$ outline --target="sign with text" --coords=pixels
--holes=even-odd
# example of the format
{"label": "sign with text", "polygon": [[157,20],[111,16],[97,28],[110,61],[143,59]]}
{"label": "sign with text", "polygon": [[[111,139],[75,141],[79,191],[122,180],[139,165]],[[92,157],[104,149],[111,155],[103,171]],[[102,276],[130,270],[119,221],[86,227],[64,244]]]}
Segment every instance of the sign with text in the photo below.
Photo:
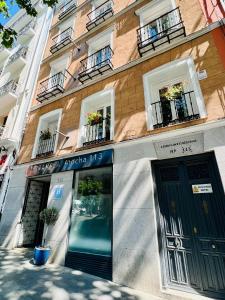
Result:
{"label": "sign with text", "polygon": [[100,166],[109,165],[113,163],[113,151],[111,148],[110,150],[106,150],[93,153],[75,156],[67,159],[63,159],[55,161],[52,161],[35,165],[33,165],[29,166],[26,173],[28,177],[34,176],[45,175],[61,172],[65,171],[76,170],[86,168],[92,168]]}
{"label": "sign with text", "polygon": [[201,153],[204,151],[204,145],[203,134],[194,134],[196,135],[186,136],[182,136],[179,138],[154,143],[156,153],[159,159],[161,159],[177,157],[196,154]]}
{"label": "sign with text", "polygon": [[192,185],[192,188],[193,194],[198,194],[213,193],[212,185],[210,184],[195,184],[197,185]]}

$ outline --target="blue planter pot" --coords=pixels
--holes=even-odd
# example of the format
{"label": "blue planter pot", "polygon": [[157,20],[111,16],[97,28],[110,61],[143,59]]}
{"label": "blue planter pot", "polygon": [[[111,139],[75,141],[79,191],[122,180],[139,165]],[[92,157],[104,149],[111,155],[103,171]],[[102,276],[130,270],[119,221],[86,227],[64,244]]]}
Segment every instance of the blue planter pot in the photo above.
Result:
{"label": "blue planter pot", "polygon": [[46,263],[48,260],[50,256],[51,252],[50,248],[43,248],[35,247],[34,252],[34,264],[37,265],[42,265],[46,264]]}

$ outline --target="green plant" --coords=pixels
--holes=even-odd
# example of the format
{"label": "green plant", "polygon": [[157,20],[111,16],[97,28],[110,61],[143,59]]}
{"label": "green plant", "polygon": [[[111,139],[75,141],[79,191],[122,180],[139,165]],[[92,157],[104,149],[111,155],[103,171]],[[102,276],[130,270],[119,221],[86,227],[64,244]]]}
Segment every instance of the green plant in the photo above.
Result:
{"label": "green plant", "polygon": [[[9,18],[10,16],[9,10],[11,5],[12,6],[17,5],[21,10],[23,9],[25,10],[27,15],[29,15],[33,17],[36,17],[38,13],[32,0],[10,0],[12,1],[1,0],[0,3],[0,15],[2,18]],[[9,48],[11,48],[17,36],[17,31],[12,28],[5,26],[4,27],[0,21],[0,31],[1,43],[4,47]],[[58,0],[43,0],[43,4],[45,4],[50,7],[54,7],[58,2]]]}
{"label": "green plant", "polygon": [[181,84],[177,85],[179,84],[175,85],[174,85],[167,88],[166,90],[161,96],[165,97],[168,100],[172,100],[176,99],[180,97],[183,91],[183,86]]}
{"label": "green plant", "polygon": [[87,116],[87,122],[89,125],[93,125],[101,123],[103,119],[101,114],[97,112],[91,112],[93,113],[88,113]]}
{"label": "green plant", "polygon": [[42,140],[46,140],[51,138],[52,137],[52,133],[50,132],[49,128],[40,132],[40,139]]}
{"label": "green plant", "polygon": [[45,224],[49,226],[50,225],[54,225],[56,222],[58,218],[59,214],[59,212],[57,208],[53,207],[49,208],[47,208],[41,211],[40,214],[40,220],[44,222]]}
{"label": "green plant", "polygon": [[42,222],[46,225],[45,227],[45,231],[43,237],[43,247],[45,247],[46,242],[46,238],[49,224],[50,225],[55,225],[56,221],[57,221],[59,216],[59,212],[57,208],[53,207],[49,207],[51,208],[46,208],[40,212],[39,217]]}
{"label": "green plant", "polygon": [[103,187],[102,181],[92,178],[94,177],[88,176],[83,180],[82,180],[79,182],[78,191],[81,195],[86,196],[93,195],[97,195],[102,191]]}

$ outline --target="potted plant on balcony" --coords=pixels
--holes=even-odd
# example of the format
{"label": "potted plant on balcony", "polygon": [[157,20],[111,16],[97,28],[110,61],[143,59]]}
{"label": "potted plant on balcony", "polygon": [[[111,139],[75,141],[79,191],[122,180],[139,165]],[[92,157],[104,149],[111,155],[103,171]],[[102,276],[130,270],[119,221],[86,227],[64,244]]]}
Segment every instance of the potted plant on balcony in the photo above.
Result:
{"label": "potted plant on balcony", "polygon": [[50,247],[46,245],[46,239],[49,226],[54,226],[59,216],[59,212],[57,208],[53,207],[49,207],[51,208],[46,208],[40,212],[39,216],[40,220],[44,223],[45,227],[43,238],[43,245],[41,246],[35,247],[34,252],[34,264],[37,265],[42,265],[46,264],[47,261],[50,256],[51,252],[51,251]]}
{"label": "potted plant on balcony", "polygon": [[91,125],[92,126],[103,122],[103,118],[101,114],[97,112],[91,112],[93,113],[88,113],[87,116],[87,121],[88,125]]}
{"label": "potted plant on balcony", "polygon": [[52,134],[49,129],[49,128],[46,129],[41,131],[40,134],[40,139],[42,140],[46,140],[51,139],[52,135]]}

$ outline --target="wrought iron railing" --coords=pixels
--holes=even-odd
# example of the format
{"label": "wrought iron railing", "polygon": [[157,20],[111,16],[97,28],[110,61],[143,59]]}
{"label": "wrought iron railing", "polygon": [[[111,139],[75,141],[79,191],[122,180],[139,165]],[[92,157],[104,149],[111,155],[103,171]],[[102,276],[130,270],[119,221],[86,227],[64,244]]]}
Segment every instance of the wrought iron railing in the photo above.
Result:
{"label": "wrought iron railing", "polygon": [[59,19],[62,19],[72,11],[76,9],[77,5],[77,1],[75,0],[70,0],[70,1],[65,4],[65,5],[60,8]]}
{"label": "wrought iron railing", "polygon": [[108,0],[97,7],[91,12],[88,15],[88,17],[90,21],[91,22],[97,21],[96,20],[101,18],[108,14],[110,12],[114,13],[113,12],[113,2],[112,0]]}
{"label": "wrought iron railing", "polygon": [[[145,25],[137,29],[137,34],[138,46],[139,50],[151,44],[153,50],[160,45],[171,41],[181,35],[185,35],[185,30],[179,8],[176,8]],[[182,30],[183,31],[176,35],[174,33]],[[162,40],[162,39],[166,37],[166,40]]]}
{"label": "wrought iron railing", "polygon": [[0,139],[2,137],[4,130],[4,126],[0,126]]}
{"label": "wrought iron railing", "polygon": [[40,83],[40,85],[38,90],[38,94],[39,94],[51,91],[57,88],[57,89],[59,88],[63,90],[64,88],[64,84],[66,77],[64,73],[62,72],[60,72],[52,76]]}
{"label": "wrought iron railing", "polygon": [[81,61],[81,68],[80,73],[86,72],[90,72],[97,69],[102,67],[107,64],[110,64],[111,66],[111,61],[113,53],[113,52],[110,46],[106,46],[106,47],[94,53],[88,57],[82,60]]}
{"label": "wrought iron railing", "polygon": [[28,48],[26,47],[22,47],[17,51],[10,57],[9,58],[7,66],[8,65],[9,65],[19,58],[20,57],[24,58],[25,59],[27,54]]}
{"label": "wrought iron railing", "polygon": [[36,21],[34,20],[31,21],[19,31],[18,36],[25,34],[27,30],[31,28],[34,29],[36,25]]}
{"label": "wrought iron railing", "polygon": [[65,42],[65,39],[73,37],[72,36],[73,31],[72,27],[69,27],[58,35],[56,36],[52,39],[53,43],[53,46],[57,44],[63,43],[64,40]]}
{"label": "wrought iron railing", "polygon": [[56,134],[53,134],[51,138],[47,139],[44,140],[40,138],[39,141],[37,150],[36,155],[36,157],[44,156],[49,155],[53,153],[54,153],[56,138]]}
{"label": "wrought iron railing", "polygon": [[200,118],[199,113],[197,108],[195,96],[194,91],[188,91],[190,92],[182,93],[180,96],[170,100],[162,99],[161,100],[151,104],[152,106],[152,112],[154,123],[154,128],[163,127],[170,125],[187,121]]}
{"label": "wrought iron railing", "polygon": [[110,118],[105,118],[100,122],[99,122],[96,124],[86,124],[84,127],[84,133],[83,142],[83,146],[94,144],[102,143],[102,142],[110,140]]}
{"label": "wrought iron railing", "polygon": [[17,83],[13,80],[10,81],[1,87],[0,88],[0,96],[2,96],[10,92],[15,94],[16,92],[17,87]]}

